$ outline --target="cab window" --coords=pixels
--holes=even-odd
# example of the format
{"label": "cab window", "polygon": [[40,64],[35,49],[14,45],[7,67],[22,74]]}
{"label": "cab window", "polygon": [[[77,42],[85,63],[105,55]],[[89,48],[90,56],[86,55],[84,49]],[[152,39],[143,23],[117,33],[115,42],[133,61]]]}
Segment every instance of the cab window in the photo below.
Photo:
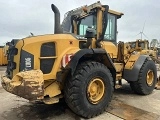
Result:
{"label": "cab window", "polygon": [[108,23],[104,36],[104,40],[115,41],[116,41],[116,16],[109,13],[108,14]]}
{"label": "cab window", "polygon": [[85,35],[86,31],[87,28],[90,27],[94,28],[96,31],[96,24],[97,26],[96,21],[96,16],[95,15],[91,15],[85,18],[80,21],[79,30],[79,34],[77,35]]}

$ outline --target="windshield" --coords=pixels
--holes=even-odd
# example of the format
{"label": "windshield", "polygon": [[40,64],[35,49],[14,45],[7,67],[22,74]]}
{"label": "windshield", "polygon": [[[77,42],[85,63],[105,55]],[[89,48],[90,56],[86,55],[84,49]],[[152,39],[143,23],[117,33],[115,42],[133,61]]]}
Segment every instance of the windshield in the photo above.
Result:
{"label": "windshield", "polygon": [[136,42],[131,42],[130,45],[131,48],[136,48]]}
{"label": "windshield", "polygon": [[96,17],[93,15],[89,15],[91,16],[88,16],[80,21],[80,24],[78,26],[78,35],[85,35],[86,31],[87,28],[90,27],[94,28],[96,31]]}
{"label": "windshield", "polygon": [[[91,27],[95,29],[95,31],[97,26],[96,20],[96,16],[94,15],[90,15],[86,17],[77,21],[77,29],[78,27],[77,35],[85,35],[86,29],[89,27]],[[67,16],[63,21],[61,26],[62,26],[64,34],[65,32],[72,33],[73,33],[72,28],[71,20],[71,16]]]}
{"label": "windshield", "polygon": [[145,49],[145,43],[143,42],[139,42],[138,45],[138,47],[141,47],[141,49]]}

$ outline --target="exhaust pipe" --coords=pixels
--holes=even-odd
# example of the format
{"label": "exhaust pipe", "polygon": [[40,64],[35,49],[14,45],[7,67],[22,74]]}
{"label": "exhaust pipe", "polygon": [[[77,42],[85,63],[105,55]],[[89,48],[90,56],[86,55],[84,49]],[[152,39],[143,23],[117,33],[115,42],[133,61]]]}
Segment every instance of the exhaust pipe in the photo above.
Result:
{"label": "exhaust pipe", "polygon": [[62,29],[60,23],[60,13],[58,8],[53,4],[52,3],[51,8],[55,15],[55,19],[54,22],[55,20],[54,25],[54,34],[57,34],[62,33]]}

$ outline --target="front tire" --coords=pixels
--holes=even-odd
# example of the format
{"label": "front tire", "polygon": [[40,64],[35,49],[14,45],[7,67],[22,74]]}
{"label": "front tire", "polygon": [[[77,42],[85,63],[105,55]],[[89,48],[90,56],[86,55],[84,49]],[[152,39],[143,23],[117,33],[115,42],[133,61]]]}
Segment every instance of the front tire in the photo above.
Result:
{"label": "front tire", "polygon": [[154,62],[151,60],[146,59],[141,68],[140,71],[138,78],[138,80],[134,82],[131,82],[130,85],[132,89],[135,93],[143,95],[147,95],[151,93],[152,93],[153,89],[154,90],[157,80],[157,70]]}
{"label": "front tire", "polygon": [[111,74],[108,68],[104,65],[100,63],[96,62],[90,62],[84,62],[79,65],[78,66],[74,75],[72,78],[66,81],[64,90],[65,98],[66,102],[72,111],[77,114],[81,116],[86,118],[90,118],[98,115],[102,113],[107,108],[109,103],[111,100],[114,88],[113,79]]}

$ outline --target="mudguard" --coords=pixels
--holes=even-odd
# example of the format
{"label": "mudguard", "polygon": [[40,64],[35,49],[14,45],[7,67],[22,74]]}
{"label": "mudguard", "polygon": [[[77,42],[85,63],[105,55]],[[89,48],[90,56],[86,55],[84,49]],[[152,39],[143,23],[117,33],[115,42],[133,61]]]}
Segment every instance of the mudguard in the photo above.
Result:
{"label": "mudguard", "polygon": [[133,68],[131,69],[124,69],[123,74],[123,78],[128,81],[137,81],[138,80],[138,76],[141,68],[144,62],[147,58],[151,58],[149,56],[145,55],[141,55],[138,59],[134,64]]}
{"label": "mudguard", "polygon": [[116,78],[116,70],[114,65],[110,57],[107,52],[103,49],[83,49],[79,51],[75,54],[74,55],[69,63],[69,67],[71,70],[71,75],[73,75],[75,71],[80,59],[85,55],[103,55],[101,54],[105,55],[105,59],[108,64],[105,64],[111,71],[113,78]]}

